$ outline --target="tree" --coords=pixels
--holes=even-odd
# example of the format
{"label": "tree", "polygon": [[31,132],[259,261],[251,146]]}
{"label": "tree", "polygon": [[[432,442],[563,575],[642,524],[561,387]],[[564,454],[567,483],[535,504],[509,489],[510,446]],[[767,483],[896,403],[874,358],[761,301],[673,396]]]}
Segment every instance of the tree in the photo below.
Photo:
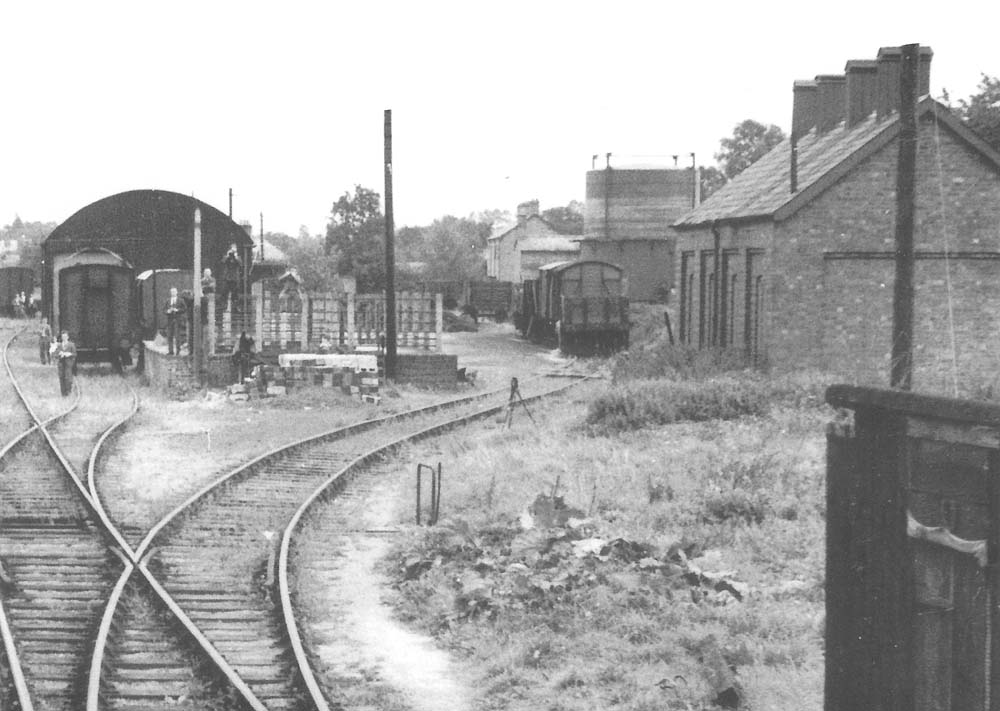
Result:
{"label": "tree", "polygon": [[701,200],[704,201],[713,193],[726,184],[726,177],[718,168],[711,166],[703,166],[700,168],[701,174]]}
{"label": "tree", "polygon": [[959,100],[956,112],[959,117],[994,149],[1000,151],[1000,79],[982,74],[977,93],[972,94],[967,100]]}
{"label": "tree", "polygon": [[358,291],[363,293],[383,290],[385,286],[384,242],[385,220],[381,210],[379,193],[356,184],[354,196],[346,191],[333,205],[330,223],[328,224],[325,244],[327,253],[336,253],[339,257],[337,264],[339,274],[353,273],[357,281]]}
{"label": "tree", "polygon": [[297,238],[281,233],[266,233],[266,239],[284,252],[288,259],[289,266],[297,271],[304,287],[309,291],[323,292],[336,290],[338,286],[337,280],[339,255],[335,250],[328,251],[324,239],[318,235],[312,237],[305,226],[301,226]]}
{"label": "tree", "polygon": [[483,252],[489,232],[489,226],[470,218],[459,218],[449,215],[436,220],[429,226],[423,229],[423,248],[422,259],[427,265],[422,275],[425,279],[447,281],[480,278],[483,272],[484,256]]}
{"label": "tree", "polygon": [[565,206],[554,207],[541,211],[541,217],[559,232],[569,235],[583,235],[584,207],[581,202],[574,200]]}
{"label": "tree", "polygon": [[749,118],[734,127],[733,137],[720,139],[721,150],[715,156],[726,178],[731,179],[755,162],[785,138],[783,131],[776,125],[765,125]]}
{"label": "tree", "polygon": [[[0,232],[0,239],[17,241],[18,245],[17,258],[17,265],[33,269],[39,277],[41,273],[42,252],[41,246],[44,241],[58,225],[54,222],[40,222],[24,221],[17,215],[12,224],[4,226]],[[10,266],[9,261],[2,266]]]}

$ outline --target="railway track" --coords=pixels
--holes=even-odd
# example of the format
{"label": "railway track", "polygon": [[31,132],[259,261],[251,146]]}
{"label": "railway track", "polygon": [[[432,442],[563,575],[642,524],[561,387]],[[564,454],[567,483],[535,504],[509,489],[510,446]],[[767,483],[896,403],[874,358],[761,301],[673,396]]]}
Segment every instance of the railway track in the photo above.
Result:
{"label": "railway track", "polygon": [[[275,583],[280,534],[305,499],[334,474],[389,444],[481,413],[486,404],[494,408],[506,401],[506,392],[481,395],[343,428],[271,452],[217,480],[173,511],[134,548],[105,514],[98,490],[102,445],[124,427],[137,407],[134,392],[117,381],[82,376],[75,400],[43,422],[32,407],[32,394],[23,397],[25,414],[1,432],[9,438],[0,462],[0,548],[16,586],[0,590],[0,697],[4,707],[24,711],[39,709],[258,709],[324,708],[285,599]],[[9,340],[3,354],[9,377],[0,388],[17,391],[8,358]],[[44,382],[26,378],[35,387],[35,407],[42,409]]]}
{"label": "railway track", "polygon": [[[308,533],[319,533],[324,541],[348,538],[365,527],[364,521],[355,519],[359,512],[356,503],[373,493],[380,495],[386,488],[386,479],[399,473],[385,466],[385,460],[407,444],[443,433],[477,420],[503,413],[508,405],[505,401],[500,403],[483,403],[473,411],[433,423],[381,444],[359,455],[321,482],[296,510],[282,534],[277,564],[277,589],[283,616],[288,620],[292,646],[305,665],[302,673],[316,708],[323,711],[338,707],[334,690],[317,682],[318,670],[323,668],[318,651],[308,647],[298,621],[304,617],[296,614],[294,576],[299,575],[324,575],[327,570],[293,569],[293,563],[303,559],[315,561],[315,556],[298,556],[299,546],[310,545]],[[537,383],[534,392],[523,399],[527,402],[559,393],[584,379],[577,377],[569,382],[553,387],[539,387]],[[338,503],[345,498],[354,500],[336,508],[332,515],[324,516],[323,505],[333,499]]]}
{"label": "railway track", "polygon": [[320,488],[329,488],[332,479],[342,483],[358,464],[407,441],[504,408],[508,391],[500,391],[346,427],[275,450],[233,471],[196,493],[154,526],[136,549],[140,567],[151,574],[227,661],[267,709],[328,708],[317,688],[296,629],[287,593],[277,585],[277,559],[284,554],[282,534],[303,503]]}
{"label": "railway track", "polygon": [[[9,338],[3,351],[7,388],[19,397],[35,425],[9,441],[0,457],[0,546],[13,584],[2,590],[0,616],[5,666],[3,707],[28,711],[35,709],[95,709],[206,708],[233,709],[255,708],[226,664],[213,650],[198,647],[199,634],[144,575],[135,575],[134,552],[106,516],[93,494],[97,463],[105,441],[133,415],[138,405],[134,390],[116,376],[82,376],[75,397],[62,413],[42,422],[35,411],[55,376],[22,356],[18,365],[26,387],[18,387],[11,364]],[[81,390],[93,391],[81,398]]]}

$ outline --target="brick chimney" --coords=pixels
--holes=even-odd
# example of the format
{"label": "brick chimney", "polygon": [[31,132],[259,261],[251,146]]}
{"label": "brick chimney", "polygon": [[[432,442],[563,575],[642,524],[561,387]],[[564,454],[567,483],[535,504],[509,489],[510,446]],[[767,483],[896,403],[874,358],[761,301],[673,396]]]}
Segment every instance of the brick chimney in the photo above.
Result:
{"label": "brick chimney", "polygon": [[540,215],[539,206],[539,201],[536,199],[520,203],[517,207],[517,222],[518,226],[523,226],[530,217]]}
{"label": "brick chimney", "polygon": [[807,133],[817,124],[818,102],[817,82],[810,80],[795,80],[793,84],[793,101],[792,134],[797,138]]}
{"label": "brick chimney", "polygon": [[[893,112],[898,110],[899,102],[899,88],[901,69],[901,47],[880,47],[877,57],[877,73],[878,95],[877,110],[879,119],[884,118]],[[919,52],[917,96],[922,96],[930,93],[929,81],[931,61],[934,53],[930,47],[921,46]]]}
{"label": "brick chimney", "polygon": [[878,93],[877,60],[849,60],[845,65],[846,85],[846,114],[847,128],[850,128],[862,121],[876,110]]}
{"label": "brick chimney", "polygon": [[815,78],[817,86],[818,99],[817,124],[819,133],[824,133],[836,127],[845,117],[846,102],[845,98],[846,90],[846,79],[844,75],[817,75]]}

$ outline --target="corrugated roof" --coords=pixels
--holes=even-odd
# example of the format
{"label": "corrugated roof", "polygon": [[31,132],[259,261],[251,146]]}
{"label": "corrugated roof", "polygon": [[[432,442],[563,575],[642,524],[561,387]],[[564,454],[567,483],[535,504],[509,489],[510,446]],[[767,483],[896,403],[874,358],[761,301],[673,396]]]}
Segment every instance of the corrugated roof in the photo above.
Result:
{"label": "corrugated roof", "polygon": [[[718,220],[747,220],[769,218],[780,221],[790,216],[833,184],[862,160],[889,142],[900,132],[898,114],[879,121],[874,114],[849,129],[843,124],[825,133],[818,133],[815,129],[799,138],[797,167],[798,189],[794,194],[790,189],[791,144],[788,138],[673,225],[678,228],[702,226]],[[933,113],[938,120],[974,147],[1000,169],[1000,156],[954,116],[947,107],[928,96],[923,98],[918,105],[918,116]]]}

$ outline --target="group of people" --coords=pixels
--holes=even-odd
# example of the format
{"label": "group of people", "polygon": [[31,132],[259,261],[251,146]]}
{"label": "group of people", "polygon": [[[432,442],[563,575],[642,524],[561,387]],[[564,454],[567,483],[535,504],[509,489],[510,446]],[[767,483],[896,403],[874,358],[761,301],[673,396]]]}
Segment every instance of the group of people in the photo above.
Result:
{"label": "group of people", "polygon": [[38,341],[40,362],[45,365],[51,364],[54,356],[57,365],[61,392],[64,397],[70,395],[73,389],[73,379],[76,373],[76,360],[77,352],[75,344],[71,341],[67,331],[62,331],[59,340],[53,339],[53,333],[47,318],[43,314],[40,318],[38,330]]}
{"label": "group of people", "polygon": [[11,310],[15,318],[28,318],[33,317],[38,310],[38,307],[34,300],[27,296],[23,290],[15,294],[11,302]]}

